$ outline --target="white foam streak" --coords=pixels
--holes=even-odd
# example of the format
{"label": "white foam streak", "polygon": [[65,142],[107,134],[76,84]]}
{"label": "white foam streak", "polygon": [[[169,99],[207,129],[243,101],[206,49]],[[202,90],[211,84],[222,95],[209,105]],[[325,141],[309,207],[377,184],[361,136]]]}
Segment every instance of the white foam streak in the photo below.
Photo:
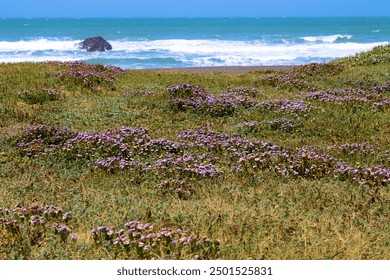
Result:
{"label": "white foam streak", "polygon": [[309,44],[279,44],[275,45],[267,44],[257,41],[244,42],[240,41],[197,40],[163,40],[161,41],[131,42],[113,42],[113,49],[119,50],[131,53],[151,53],[170,54],[171,56],[181,58],[187,62],[192,62],[198,65],[206,63],[214,65],[248,65],[279,62],[296,60],[300,58],[322,58],[326,59],[333,58],[337,58],[368,50],[380,44],[385,44],[388,42],[376,43],[349,43],[329,44],[325,43]]}
{"label": "white foam streak", "polygon": [[75,49],[75,45],[81,41],[65,40],[57,40],[39,39],[36,40],[27,41],[21,40],[23,41],[10,42],[4,41],[0,42],[0,52],[4,52],[37,51],[43,51],[47,50],[62,51],[72,50]]}
{"label": "white foam streak", "polygon": [[[305,41],[301,43],[270,44],[262,41],[239,41],[217,40],[191,40],[177,39],[173,40],[117,41],[112,41],[113,50],[101,53],[91,53],[78,49],[75,45],[81,41],[69,40],[60,40],[40,39],[28,41],[8,42],[0,42],[0,62],[35,62],[57,60],[61,61],[84,60],[109,60],[111,64],[117,65],[126,68],[132,68],[135,64],[139,68],[164,67],[164,61],[170,61],[169,63],[177,63],[178,66],[213,66],[236,65],[268,65],[277,64],[281,65],[294,64],[300,64],[317,61],[326,61],[337,58],[356,54],[356,53],[369,50],[378,45],[388,44],[388,42],[369,43],[335,42],[336,39],[330,36],[319,36],[314,38],[305,37]],[[340,38],[350,35],[332,35]],[[173,66],[169,64],[167,68]]]}
{"label": "white foam streak", "polygon": [[80,57],[52,56],[32,57],[34,56],[27,57],[25,56],[23,57],[0,57],[0,62],[5,63],[10,63],[29,62],[37,62],[56,61],[76,61],[83,60],[82,56]]}
{"label": "white foam streak", "polygon": [[352,35],[347,35],[335,34],[337,35],[319,36],[310,36],[300,37],[300,39],[302,39],[308,42],[318,42],[333,43],[340,39],[345,39],[349,40],[352,39]]}
{"label": "white foam streak", "polygon": [[329,44],[266,44],[256,41],[246,42],[240,41],[196,40],[164,40],[160,41],[132,42],[112,42],[113,50],[130,52],[134,53],[139,52],[166,52],[180,54],[223,54],[246,55],[251,54],[256,55],[267,56],[280,53],[284,55],[290,53],[294,55],[302,56],[302,54],[319,53],[326,56],[331,56],[335,50],[337,55],[342,55],[347,53],[356,52],[369,49],[380,44],[385,44],[388,42],[372,43],[351,43]]}

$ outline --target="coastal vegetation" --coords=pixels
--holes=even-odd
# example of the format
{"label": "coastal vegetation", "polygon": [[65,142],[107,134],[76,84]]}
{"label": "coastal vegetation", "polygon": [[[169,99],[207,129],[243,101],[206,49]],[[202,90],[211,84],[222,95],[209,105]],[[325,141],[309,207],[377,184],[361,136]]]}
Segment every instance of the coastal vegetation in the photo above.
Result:
{"label": "coastal vegetation", "polygon": [[244,73],[218,72],[191,72],[183,70],[123,70],[117,67],[71,62],[26,63],[0,64],[0,259],[390,259],[390,123],[390,44],[357,55],[326,63],[312,63],[283,70],[261,70]]}

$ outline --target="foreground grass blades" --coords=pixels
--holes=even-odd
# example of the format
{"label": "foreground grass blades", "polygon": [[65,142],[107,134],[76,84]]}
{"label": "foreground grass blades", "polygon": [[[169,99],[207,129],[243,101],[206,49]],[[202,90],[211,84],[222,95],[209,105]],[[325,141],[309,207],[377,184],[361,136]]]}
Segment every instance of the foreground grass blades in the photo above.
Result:
{"label": "foreground grass blades", "polygon": [[0,64],[0,259],[390,259],[390,167],[389,163],[390,115],[390,46],[383,46],[366,53],[325,64],[309,64],[282,71],[255,71],[247,73],[197,73],[181,71],[123,71],[115,67],[77,63]]}

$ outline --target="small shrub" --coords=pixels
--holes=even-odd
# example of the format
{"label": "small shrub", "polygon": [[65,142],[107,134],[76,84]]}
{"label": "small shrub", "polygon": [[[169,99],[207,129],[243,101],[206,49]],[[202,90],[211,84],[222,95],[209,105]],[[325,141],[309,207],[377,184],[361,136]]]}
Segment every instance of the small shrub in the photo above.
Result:
{"label": "small shrub", "polygon": [[142,90],[134,90],[132,91],[128,91],[123,93],[122,96],[129,96],[134,95],[149,96],[156,95],[159,93],[150,91]]}
{"label": "small shrub", "polygon": [[282,118],[278,118],[280,119],[270,120],[266,120],[259,122],[255,121],[249,122],[245,122],[238,125],[238,131],[244,133],[244,134],[251,133],[256,133],[265,130],[279,130],[288,132],[292,132],[298,128],[303,126],[302,122],[298,120],[292,119]]}
{"label": "small shrub", "polygon": [[29,258],[32,247],[45,246],[48,239],[53,237],[58,242],[65,242],[77,240],[77,236],[68,225],[70,218],[70,212],[64,212],[60,207],[52,205],[42,206],[32,204],[27,206],[18,206],[12,209],[4,208],[0,208],[0,243],[2,248],[7,248],[13,250],[15,249],[19,252],[15,252],[19,258]]}
{"label": "small shrub", "polygon": [[169,93],[172,98],[189,98],[199,96],[205,96],[206,92],[206,90],[198,85],[194,85],[185,83],[178,83],[180,84],[175,84],[167,88],[168,93]]}
{"label": "small shrub", "polygon": [[305,116],[310,112],[312,111],[313,107],[309,104],[303,100],[291,100],[287,99],[283,100],[275,99],[277,100],[270,100],[262,102],[256,107],[260,109],[261,110],[269,110],[278,113],[288,114],[296,116]]}
{"label": "small shrub", "polygon": [[111,248],[115,253],[119,257],[134,259],[216,259],[219,248],[219,241],[215,241],[211,240],[206,237],[200,237],[185,230],[179,228],[175,229],[171,228],[162,228],[158,229],[154,225],[137,221],[132,221],[125,224],[123,229],[117,230],[115,227],[101,226],[91,231],[96,246],[105,246],[105,248]]}
{"label": "small shrub", "polygon": [[195,193],[195,190],[193,186],[184,180],[175,179],[169,178],[160,183],[157,187],[159,191],[163,194],[169,193],[175,195],[177,195],[179,199],[184,199],[184,200],[188,199],[192,196],[191,195]]}
{"label": "small shrub", "polygon": [[283,118],[279,118],[274,120],[268,121],[267,120],[262,122],[263,124],[268,126],[271,130],[280,130],[290,132],[295,130],[300,127],[302,127],[302,122],[298,120],[292,119]]}
{"label": "small shrub", "polygon": [[239,107],[248,108],[256,105],[257,101],[249,95],[249,91],[241,89],[229,93],[221,94],[219,97],[208,93],[203,89],[196,85],[184,84],[171,85],[167,90],[170,94],[170,101],[171,107],[177,110],[182,111],[190,109],[203,113],[218,117],[232,115]]}
{"label": "small shrub", "polygon": [[63,93],[62,91],[57,89],[44,88],[42,89],[29,89],[22,91],[18,93],[18,98],[29,104],[40,104],[51,101],[55,101],[59,100],[63,98]]}
{"label": "small shrub", "polygon": [[107,88],[114,89],[116,81],[118,76],[124,73],[124,72],[121,68],[113,66],[106,66],[99,64],[89,64],[82,62],[61,62],[56,64],[62,68],[60,71],[54,73],[55,77],[72,87],[77,86],[81,87],[81,89],[86,89],[95,92],[99,91],[103,88]]}
{"label": "small shrub", "polygon": [[379,85],[371,88],[367,90],[361,89],[348,88],[340,89],[333,89],[324,91],[310,92],[302,95],[307,99],[312,100],[316,100],[337,105],[346,107],[363,108],[367,108],[371,109],[375,111],[382,111],[390,105],[390,99],[385,98],[384,94],[389,88],[389,84],[385,85]]}

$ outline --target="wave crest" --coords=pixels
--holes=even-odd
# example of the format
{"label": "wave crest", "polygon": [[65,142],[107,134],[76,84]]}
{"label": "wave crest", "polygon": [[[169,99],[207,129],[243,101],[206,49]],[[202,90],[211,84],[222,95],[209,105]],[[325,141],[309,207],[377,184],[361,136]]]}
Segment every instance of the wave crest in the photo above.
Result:
{"label": "wave crest", "polygon": [[307,42],[317,42],[334,43],[338,41],[340,41],[351,40],[353,36],[351,35],[347,35],[335,34],[337,35],[319,36],[308,36],[300,37],[300,39],[302,39]]}
{"label": "wave crest", "polygon": [[30,41],[0,42],[0,62],[27,62],[49,61],[53,60],[64,61],[78,60],[90,62],[115,65],[124,68],[156,68],[202,66],[246,66],[269,65],[294,65],[312,62],[324,62],[337,58],[351,55],[371,49],[379,45],[388,44],[388,42],[367,43],[345,42],[333,42],[341,38],[350,39],[351,35],[334,35],[328,36],[304,37],[306,42],[290,43],[272,43],[261,41],[209,40],[197,40],[179,39],[134,41],[125,39],[110,41],[114,50],[98,53],[89,53],[76,47],[79,40],[40,38]]}

